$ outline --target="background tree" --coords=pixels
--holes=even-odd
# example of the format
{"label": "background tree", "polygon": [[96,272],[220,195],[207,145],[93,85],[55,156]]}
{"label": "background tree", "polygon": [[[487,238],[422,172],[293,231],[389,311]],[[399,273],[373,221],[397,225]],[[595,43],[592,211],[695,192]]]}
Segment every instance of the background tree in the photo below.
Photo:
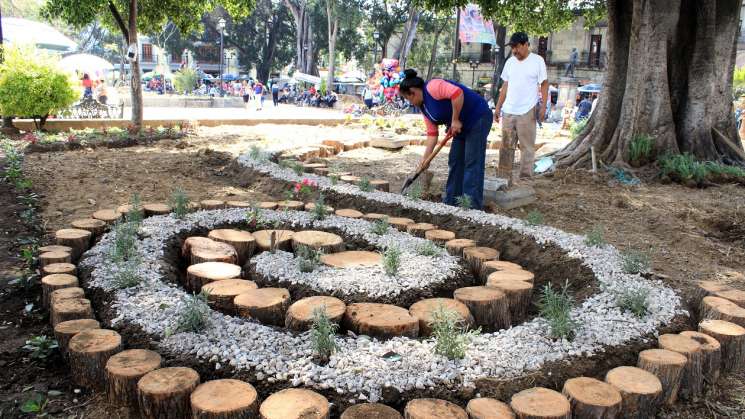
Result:
{"label": "background tree", "polygon": [[363,0],[363,8],[366,12],[366,16],[367,20],[379,34],[378,46],[381,51],[381,58],[386,58],[390,54],[387,50],[387,46],[390,39],[397,29],[407,21],[412,2],[403,0]]}
{"label": "background tree", "polygon": [[337,4],[337,0],[325,0],[328,28],[328,55],[327,78],[326,85],[329,90],[333,90],[334,86],[334,81],[336,57],[336,42],[338,33],[339,21],[338,9]]}
{"label": "background tree", "polygon": [[318,74],[314,58],[316,54],[315,48],[313,26],[312,12],[316,4],[311,0],[284,0],[285,4],[292,14],[295,23],[296,41],[296,58],[295,65],[298,71],[308,74]]}

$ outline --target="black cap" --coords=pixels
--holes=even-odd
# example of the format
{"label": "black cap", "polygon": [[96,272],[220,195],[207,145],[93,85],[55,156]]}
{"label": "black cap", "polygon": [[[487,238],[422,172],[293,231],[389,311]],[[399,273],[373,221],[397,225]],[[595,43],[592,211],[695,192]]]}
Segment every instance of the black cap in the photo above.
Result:
{"label": "black cap", "polygon": [[524,44],[529,42],[529,40],[528,35],[524,32],[516,32],[514,33],[513,33],[507,45],[510,46],[514,46],[518,44]]}

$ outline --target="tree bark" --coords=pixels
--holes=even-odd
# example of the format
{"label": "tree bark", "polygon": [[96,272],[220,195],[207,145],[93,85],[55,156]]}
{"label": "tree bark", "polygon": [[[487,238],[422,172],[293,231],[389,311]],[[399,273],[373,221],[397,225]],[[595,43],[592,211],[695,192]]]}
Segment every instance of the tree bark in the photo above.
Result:
{"label": "tree bark", "polygon": [[448,22],[447,18],[440,28],[436,31],[431,50],[431,54],[427,72],[426,80],[430,80],[432,78],[432,74],[434,66],[436,60],[438,41],[440,35],[445,28]]}
{"label": "tree bark", "polygon": [[328,28],[328,55],[329,59],[327,79],[326,85],[327,93],[334,90],[335,54],[335,49],[337,37],[339,20],[336,11],[336,6],[333,2],[336,0],[326,0],[326,5]]}
{"label": "tree bark", "polygon": [[684,0],[608,0],[608,68],[600,101],[585,130],[556,156],[559,167],[587,167],[590,161],[589,150],[592,145],[602,162],[627,167],[629,160],[629,146],[635,135],[646,134],[653,136],[656,154],[689,152],[701,160],[742,162],[738,155],[711,132],[715,127],[731,139],[738,139],[731,101],[732,76],[740,10],[740,3],[723,0],[706,0],[695,2]]}
{"label": "tree bark", "polygon": [[297,4],[292,0],[284,0],[285,5],[289,8],[295,22],[296,32],[296,67],[298,71],[308,74],[314,74],[314,63],[313,58],[315,55],[315,51],[313,43],[313,36],[311,16],[308,10],[308,4],[306,0],[297,0]]}
{"label": "tree bark", "polygon": [[[143,101],[141,80],[140,67],[140,58],[138,55],[137,59],[130,62],[131,80],[130,84],[132,108],[131,122],[133,130],[140,130],[143,125]],[[128,36],[128,45],[138,45],[137,32],[137,0],[129,0],[128,33],[123,34]]]}
{"label": "tree bark", "polygon": [[418,23],[422,13],[414,7],[411,7],[410,9],[408,18],[404,28],[402,39],[394,54],[394,58],[399,59],[400,67],[405,69],[407,57],[410,51],[416,35]]}
{"label": "tree bark", "polygon": [[495,48],[500,48],[496,51],[495,58],[495,62],[494,71],[492,79],[492,87],[491,92],[496,104],[500,83],[500,77],[506,61],[505,47],[506,37],[506,27],[500,24],[494,23],[494,27],[496,36],[496,44]]}

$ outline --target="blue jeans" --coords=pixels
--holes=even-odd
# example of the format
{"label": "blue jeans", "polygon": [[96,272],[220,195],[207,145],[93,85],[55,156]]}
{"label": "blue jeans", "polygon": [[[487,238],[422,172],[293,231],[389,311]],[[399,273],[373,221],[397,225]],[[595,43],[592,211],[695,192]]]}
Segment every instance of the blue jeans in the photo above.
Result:
{"label": "blue jeans", "polygon": [[492,115],[486,115],[481,118],[471,127],[464,127],[463,131],[452,140],[449,156],[449,174],[446,185],[444,203],[450,205],[456,205],[456,198],[463,195],[468,195],[471,199],[472,208],[481,209],[483,205],[483,189],[485,169],[485,158],[487,138],[491,128],[493,119]]}

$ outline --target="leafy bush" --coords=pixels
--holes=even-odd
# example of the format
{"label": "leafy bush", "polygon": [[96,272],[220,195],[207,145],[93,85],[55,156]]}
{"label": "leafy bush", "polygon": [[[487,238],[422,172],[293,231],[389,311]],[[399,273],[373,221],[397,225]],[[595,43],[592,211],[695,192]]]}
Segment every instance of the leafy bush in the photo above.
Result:
{"label": "leafy bush", "polygon": [[616,296],[616,305],[624,311],[630,312],[639,318],[643,318],[649,311],[649,301],[648,303],[649,291],[647,288],[640,288],[636,289],[625,289]]}
{"label": "leafy bush", "polygon": [[685,182],[691,180],[698,183],[703,181],[706,177],[708,172],[707,168],[705,164],[697,161],[693,155],[685,153],[683,154],[667,154],[661,157],[659,161],[662,174],[670,177],[679,182]]}
{"label": "leafy bush", "polygon": [[60,111],[72,105],[79,96],[73,87],[73,83],[69,76],[56,65],[56,59],[42,51],[25,47],[6,47],[4,51],[4,60],[0,65],[0,114],[29,117],[33,118],[37,129],[42,129],[47,117]]}
{"label": "leafy bush", "polygon": [[298,269],[302,272],[306,273],[314,271],[319,264],[321,256],[321,252],[317,250],[307,246],[299,246],[296,252],[296,256],[299,258],[298,263]]}
{"label": "leafy bush", "polygon": [[340,178],[339,176],[335,174],[332,174],[328,176],[332,186],[338,185],[337,184]]}
{"label": "leafy bush", "polygon": [[40,336],[35,336],[29,340],[26,341],[23,349],[29,352],[32,359],[45,359],[51,355],[58,347],[58,343],[55,339],[42,335]]}
{"label": "leafy bush", "polygon": [[182,92],[187,94],[192,92],[196,87],[199,76],[195,70],[191,68],[185,68],[173,74],[173,81],[176,92]]}
{"label": "leafy bush", "polygon": [[443,306],[440,306],[432,312],[432,320],[430,324],[432,329],[432,335],[436,340],[434,351],[436,354],[445,356],[451,360],[464,358],[466,350],[473,336],[478,334],[479,330],[467,331],[467,327],[462,321],[459,315],[456,311],[447,309]]}
{"label": "leafy bush", "polygon": [[383,217],[382,219],[376,220],[372,223],[371,232],[377,235],[382,235],[387,234],[389,229],[390,225],[388,221],[388,217]]}
{"label": "leafy bush", "polygon": [[371,184],[369,178],[365,177],[363,177],[358,181],[357,185],[360,190],[364,192],[369,192],[373,189]]}
{"label": "leafy bush", "polygon": [[385,252],[383,258],[383,263],[384,269],[387,275],[392,276],[396,275],[400,266],[401,260],[400,261],[401,252],[398,247],[389,247]]}
{"label": "leafy bush", "polygon": [[314,351],[321,360],[327,361],[330,357],[338,348],[335,339],[335,335],[338,325],[332,322],[327,315],[325,306],[314,308],[313,315],[313,324],[311,330],[311,339]]}
{"label": "leafy bush", "polygon": [[443,251],[442,248],[437,246],[434,242],[428,240],[416,246],[417,254],[423,256],[437,256],[442,255]]}
{"label": "leafy bush", "polygon": [[210,309],[207,303],[208,293],[204,291],[197,295],[186,296],[184,308],[180,311],[180,315],[176,320],[176,324],[174,330],[175,333],[190,332],[198,332],[205,329],[209,324],[209,317]]}
{"label": "leafy bush", "polygon": [[570,134],[572,139],[574,139],[578,137],[584,130],[588,123],[589,119],[590,118],[584,118],[579,121],[573,122],[570,128]]}
{"label": "leafy bush", "polygon": [[585,241],[585,245],[592,247],[600,247],[605,246],[606,242],[604,238],[604,230],[602,226],[594,226],[586,235]]}
{"label": "leafy bush", "polygon": [[706,169],[708,173],[717,175],[721,176],[723,175],[740,178],[745,176],[745,171],[742,167],[726,165],[718,163],[711,162],[704,163]]}
{"label": "leafy bush", "polygon": [[570,340],[574,337],[575,331],[577,326],[575,321],[571,319],[571,312],[573,300],[568,291],[568,281],[559,292],[555,291],[550,284],[546,284],[543,294],[538,302],[539,312],[541,317],[548,321],[552,338],[562,338]]}
{"label": "leafy bush", "polygon": [[735,68],[734,72],[733,81],[733,89],[735,93],[735,97],[736,99],[745,94],[745,67],[741,67],[739,68]]}
{"label": "leafy bush", "polygon": [[534,226],[540,225],[544,223],[544,218],[542,213],[536,210],[531,210],[527,215],[525,220],[529,225]]}
{"label": "leafy bush", "polygon": [[456,202],[459,207],[463,209],[471,209],[472,207],[472,201],[470,196],[464,194],[460,196],[456,197]]}
{"label": "leafy bush", "polygon": [[187,215],[189,211],[189,206],[190,200],[188,196],[182,188],[176,188],[172,193],[170,199],[169,205],[170,205],[175,218],[182,219]]}
{"label": "leafy bush", "polygon": [[632,249],[625,251],[621,254],[622,262],[622,269],[625,274],[637,274],[647,272],[650,270],[651,264],[650,255],[646,252],[639,250]]}
{"label": "leafy bush", "polygon": [[633,138],[629,146],[629,154],[631,162],[638,165],[642,165],[650,161],[651,161],[654,148],[654,138],[646,134],[639,134]]}

